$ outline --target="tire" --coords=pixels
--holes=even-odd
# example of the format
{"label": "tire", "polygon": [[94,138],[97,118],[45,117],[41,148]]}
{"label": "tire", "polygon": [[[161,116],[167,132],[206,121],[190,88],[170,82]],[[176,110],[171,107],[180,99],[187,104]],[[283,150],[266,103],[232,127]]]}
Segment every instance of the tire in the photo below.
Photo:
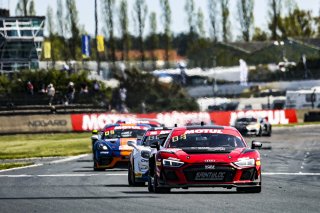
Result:
{"label": "tire", "polygon": [[261,186],[256,186],[254,187],[237,187],[237,192],[242,193],[260,193],[261,191]]}
{"label": "tire", "polygon": [[128,182],[129,186],[134,186],[133,178],[132,177],[132,172],[131,165],[129,162],[128,167]]}
{"label": "tire", "polygon": [[159,187],[158,184],[158,179],[155,171],[153,186],[153,191],[156,193],[170,193],[171,189],[169,188]]}
{"label": "tire", "polygon": [[96,163],[94,160],[93,170],[96,171],[105,171],[105,169],[103,168],[98,168]]}
{"label": "tire", "polygon": [[258,137],[262,137],[262,128],[260,126],[259,131],[257,135]]}
{"label": "tire", "polygon": [[132,168],[131,163],[129,163],[128,172],[128,182],[129,186],[143,186],[146,184],[143,182],[136,182],[135,179],[134,172],[134,168]]}
{"label": "tire", "polygon": [[152,180],[150,176],[148,179],[148,191],[150,192],[154,192],[153,185],[152,184]]}
{"label": "tire", "polygon": [[271,137],[272,131],[272,127],[270,125],[267,135],[269,137]]}

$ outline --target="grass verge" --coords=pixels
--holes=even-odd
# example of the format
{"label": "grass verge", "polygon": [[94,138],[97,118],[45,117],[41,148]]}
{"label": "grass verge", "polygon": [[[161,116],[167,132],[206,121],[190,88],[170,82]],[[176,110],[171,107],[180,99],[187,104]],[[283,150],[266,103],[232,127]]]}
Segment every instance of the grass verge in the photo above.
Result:
{"label": "grass verge", "polygon": [[34,163],[3,163],[5,164],[0,164],[0,170],[10,169],[11,168],[22,167],[31,165]]}
{"label": "grass verge", "polygon": [[12,159],[25,158],[42,157],[65,156],[70,156],[83,154],[91,152],[91,143],[90,139],[91,133],[59,133],[55,134],[47,133],[41,134],[28,134],[12,135],[0,136],[0,159]]}

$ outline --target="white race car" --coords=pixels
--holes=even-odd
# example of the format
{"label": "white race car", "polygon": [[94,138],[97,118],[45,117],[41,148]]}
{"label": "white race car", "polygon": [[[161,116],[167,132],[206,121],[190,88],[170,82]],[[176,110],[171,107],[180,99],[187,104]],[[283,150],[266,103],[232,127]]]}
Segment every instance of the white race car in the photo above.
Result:
{"label": "white race car", "polygon": [[156,149],[149,147],[152,143],[160,141],[160,144],[165,141],[166,137],[168,136],[171,131],[171,129],[163,127],[155,127],[148,129],[141,139],[136,142],[134,141],[128,141],[128,146],[132,146],[134,148],[130,156],[130,159],[128,167],[128,182],[130,186],[143,186],[148,181],[149,159],[153,152],[157,151]]}

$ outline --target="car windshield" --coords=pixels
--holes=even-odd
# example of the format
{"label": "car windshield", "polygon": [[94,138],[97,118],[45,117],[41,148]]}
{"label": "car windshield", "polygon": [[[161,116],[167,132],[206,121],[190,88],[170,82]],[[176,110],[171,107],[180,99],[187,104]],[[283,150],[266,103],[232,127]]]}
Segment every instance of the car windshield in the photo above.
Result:
{"label": "car windshield", "polygon": [[196,133],[194,134],[184,134],[177,136],[172,137],[169,142],[168,147],[171,148],[176,148],[197,147],[229,147],[236,148],[245,147],[245,145],[243,141],[238,137],[232,135],[226,134],[222,134],[200,133]]}
{"label": "car windshield", "polygon": [[241,118],[237,119],[237,122],[257,122],[257,119],[252,117],[250,118]]}
{"label": "car windshield", "polygon": [[108,130],[104,132],[104,139],[122,138],[133,138],[142,137],[144,135],[145,131],[146,130],[138,129],[120,129],[118,130]]}
{"label": "car windshield", "polygon": [[164,144],[163,143],[168,135],[169,134],[162,134],[160,135],[153,135],[144,137],[143,142],[142,140],[142,145],[145,146],[151,146],[152,143],[160,140],[160,144]]}

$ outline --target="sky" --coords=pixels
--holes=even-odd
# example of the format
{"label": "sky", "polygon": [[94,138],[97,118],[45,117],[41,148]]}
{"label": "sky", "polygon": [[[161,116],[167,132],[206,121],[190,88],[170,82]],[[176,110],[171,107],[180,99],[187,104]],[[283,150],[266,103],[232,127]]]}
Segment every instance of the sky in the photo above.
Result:
{"label": "sky", "polygon": [[[172,13],[172,22],[171,29],[175,34],[188,31],[187,16],[184,7],[186,0],[169,0]],[[94,34],[94,0],[76,0],[77,6],[79,13],[79,24],[83,25],[87,32],[92,35]],[[254,14],[255,20],[255,26],[262,28],[263,30],[267,30],[268,14],[268,0],[255,0]],[[236,39],[240,32],[240,28],[237,19],[236,0],[230,0],[230,11],[231,15],[230,19],[231,25],[231,31],[233,35],[233,39]],[[313,15],[319,15],[320,9],[320,0],[296,0],[299,8],[312,11]],[[44,16],[46,15],[47,7],[50,5],[56,12],[56,0],[34,0],[36,8],[37,15]],[[160,22],[161,17],[160,0],[146,0],[148,7],[148,13],[153,12],[157,12],[158,27],[159,31],[162,31],[162,26]],[[207,12],[207,0],[194,0],[196,8],[201,8],[205,16],[205,24],[206,36],[209,36],[209,20]],[[15,10],[18,0],[0,0],[0,7],[10,9],[10,14],[15,16]],[[135,0],[128,0],[129,8],[129,21],[132,21],[133,14],[132,10]],[[130,33],[136,33],[134,29],[133,22],[130,22]],[[148,34],[149,23],[147,21],[145,34]],[[99,25],[99,33],[102,33],[102,24]],[[118,6],[120,1],[116,0],[116,5]],[[117,36],[118,30],[117,28],[115,33]],[[102,19],[100,12],[99,19]],[[99,3],[102,0],[98,0]]]}

